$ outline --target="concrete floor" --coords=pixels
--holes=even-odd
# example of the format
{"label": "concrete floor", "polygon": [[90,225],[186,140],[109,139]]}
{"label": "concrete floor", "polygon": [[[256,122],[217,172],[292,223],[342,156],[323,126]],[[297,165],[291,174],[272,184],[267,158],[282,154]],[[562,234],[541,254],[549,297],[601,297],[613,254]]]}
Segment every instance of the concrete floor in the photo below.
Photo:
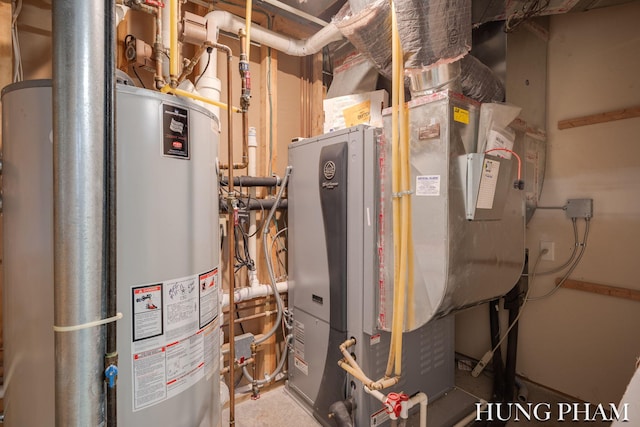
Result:
{"label": "concrete floor", "polygon": [[[286,426],[305,427],[316,427],[320,425],[287,391],[284,386],[280,385],[262,393],[260,399],[254,401],[247,399],[238,398],[235,410],[235,427],[282,427]],[[545,422],[535,421],[528,421],[522,418],[518,421],[509,421],[506,427],[527,427],[535,425],[543,425],[547,427],[558,427],[563,426],[580,427],[584,426],[595,427],[601,427],[610,424],[601,422],[563,422],[557,421],[557,404],[573,402],[570,398],[531,383],[525,382],[529,391],[528,402],[534,405],[538,403],[547,403],[551,409],[550,420]],[[484,374],[477,378],[473,378],[468,371],[456,369],[456,383],[457,387],[483,399],[489,399],[491,395],[492,379],[489,374]],[[228,425],[229,409],[224,409],[223,414],[223,425]],[[407,427],[417,426],[417,419],[410,418]]]}

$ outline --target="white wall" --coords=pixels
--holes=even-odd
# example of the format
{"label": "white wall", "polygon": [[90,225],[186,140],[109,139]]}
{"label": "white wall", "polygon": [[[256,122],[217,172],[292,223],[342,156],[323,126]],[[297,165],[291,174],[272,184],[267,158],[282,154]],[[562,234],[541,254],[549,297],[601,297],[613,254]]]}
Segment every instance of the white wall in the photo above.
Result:
{"label": "white wall", "polygon": [[[640,118],[636,118],[564,130],[557,130],[557,121],[640,105],[640,1],[588,12],[553,16],[551,20],[548,63],[547,120],[548,126],[547,171],[540,205],[564,205],[568,198],[593,198],[594,210],[587,250],[582,261],[571,277],[579,280],[640,290],[638,270],[640,257]],[[635,361],[640,354],[640,303],[632,301],[566,289],[562,289],[550,298],[528,303],[520,323],[520,337],[517,369],[519,373],[551,388],[591,402],[618,402],[634,371]],[[541,240],[556,242],[556,262],[541,262],[540,269],[545,270],[562,263],[569,255],[573,242],[571,223],[561,211],[538,210],[528,226],[527,244],[535,261]],[[489,347],[487,307],[483,306],[458,314],[456,350],[479,359]],[[531,295],[540,295],[552,288],[556,275],[537,277]],[[580,220],[580,235],[584,229],[584,222]]]}

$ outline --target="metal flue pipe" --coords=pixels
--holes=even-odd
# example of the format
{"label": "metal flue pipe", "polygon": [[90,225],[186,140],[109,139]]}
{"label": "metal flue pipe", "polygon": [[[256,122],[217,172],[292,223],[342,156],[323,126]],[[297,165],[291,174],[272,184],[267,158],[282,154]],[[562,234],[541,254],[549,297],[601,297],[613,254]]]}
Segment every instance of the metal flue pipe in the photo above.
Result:
{"label": "metal flue pipe", "polygon": [[103,366],[105,347],[105,326],[90,326],[91,322],[101,321],[106,313],[105,298],[102,280],[106,267],[103,259],[105,219],[105,141],[107,133],[106,80],[106,52],[105,24],[106,8],[113,7],[113,3],[81,0],[53,1],[53,110],[54,174],[54,305],[55,355],[55,426],[60,427],[80,427],[105,425]]}

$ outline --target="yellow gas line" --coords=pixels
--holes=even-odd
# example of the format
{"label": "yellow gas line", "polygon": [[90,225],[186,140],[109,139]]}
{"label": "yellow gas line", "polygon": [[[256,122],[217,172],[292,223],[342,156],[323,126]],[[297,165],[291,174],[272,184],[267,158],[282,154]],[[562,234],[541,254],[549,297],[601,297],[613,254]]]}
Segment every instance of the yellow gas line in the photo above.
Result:
{"label": "yellow gas line", "polygon": [[247,60],[249,60],[250,50],[251,21],[252,11],[252,0],[246,0],[246,11],[245,26],[246,32],[245,47],[245,51],[247,55]]}
{"label": "yellow gas line", "polygon": [[172,83],[177,82],[179,71],[179,61],[180,61],[178,49],[178,0],[169,0],[170,12],[170,73],[169,71],[170,77]]}
{"label": "yellow gas line", "polygon": [[[180,96],[186,97],[203,102],[210,104],[223,109],[227,111],[228,107],[227,104],[189,92],[181,89],[175,88],[170,87],[170,85],[166,85],[162,87],[161,92],[165,93],[169,93]],[[240,108],[232,106],[232,112],[241,112]]]}

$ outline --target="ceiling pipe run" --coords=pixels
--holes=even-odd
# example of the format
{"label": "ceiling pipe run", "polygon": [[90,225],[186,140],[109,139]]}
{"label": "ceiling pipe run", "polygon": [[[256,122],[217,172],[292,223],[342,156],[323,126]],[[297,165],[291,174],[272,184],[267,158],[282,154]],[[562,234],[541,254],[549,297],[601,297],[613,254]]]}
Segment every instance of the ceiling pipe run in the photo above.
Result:
{"label": "ceiling pipe run", "polygon": [[106,307],[102,280],[106,270],[103,254],[105,222],[105,150],[108,131],[107,117],[113,117],[108,110],[107,77],[114,69],[107,69],[107,32],[105,28],[107,9],[113,7],[113,3],[81,0],[52,2],[53,34],[53,141],[54,163],[54,315],[55,347],[55,426],[104,426],[105,420],[103,365],[105,350],[104,314]]}
{"label": "ceiling pipe run", "polygon": [[[312,36],[304,40],[295,39],[264,28],[254,24],[251,28],[251,40],[292,56],[306,56],[320,52],[322,48],[332,42],[342,40],[343,36],[334,24],[329,23]],[[199,75],[196,89],[199,94],[206,98],[219,102],[221,94],[221,84],[217,74],[216,52],[214,50],[210,55],[210,61],[199,61]],[[207,22],[207,41],[211,43],[217,42],[220,30],[237,35],[239,30],[245,27],[245,20],[226,11],[216,10],[206,14],[205,18]],[[219,116],[219,108],[211,105],[206,105],[213,113]]]}
{"label": "ceiling pipe run", "polygon": [[[251,40],[256,42],[273,48],[283,53],[293,56],[306,56],[314,54],[320,51],[323,47],[332,42],[342,40],[342,35],[336,26],[332,22],[324,27],[312,36],[304,40],[295,39],[275,32],[256,25],[252,25]],[[216,41],[220,29],[237,35],[239,29],[245,27],[245,21],[241,18],[228,12],[219,10],[208,13],[205,17],[207,20],[207,36],[209,41]]]}

